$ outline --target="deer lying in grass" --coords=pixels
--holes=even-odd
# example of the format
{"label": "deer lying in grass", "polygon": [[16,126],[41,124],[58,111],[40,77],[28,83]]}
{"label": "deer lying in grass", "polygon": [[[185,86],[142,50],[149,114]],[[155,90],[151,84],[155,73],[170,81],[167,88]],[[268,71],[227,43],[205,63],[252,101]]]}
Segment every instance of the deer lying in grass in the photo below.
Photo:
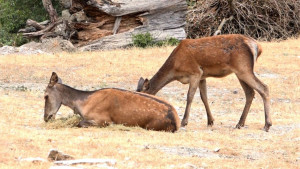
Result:
{"label": "deer lying in grass", "polygon": [[154,96],[118,89],[103,89],[95,91],[80,91],[72,88],[59,82],[59,78],[55,72],[53,72],[48,85],[45,91],[45,96],[44,121],[47,122],[51,119],[54,119],[57,112],[62,104],[69,107],[74,110],[74,112],[79,114],[84,119],[79,123],[78,127],[99,126],[106,126],[112,123],[118,124],[122,124],[126,126],[139,126],[146,129],[161,131],[169,131],[173,132],[177,131],[180,125],[180,121],[175,109],[168,103]]}
{"label": "deer lying in grass", "polygon": [[239,128],[243,127],[255,93],[255,89],[261,96],[264,102],[265,118],[265,124],[264,128],[267,132],[272,124],[269,112],[270,110],[270,103],[268,87],[264,84],[255,76],[253,71],[255,62],[262,52],[262,48],[254,39],[246,37],[242,35],[219,35],[221,36],[216,36],[198,39],[187,39],[182,41],[174,50],[159,70],[150,80],[141,78],[138,83],[137,91],[155,95],[159,90],[172,81],[177,80],[184,84],[189,84],[189,88],[187,96],[187,103],[184,116],[180,126],[187,126],[191,104],[195,93],[199,86],[201,98],[206,109],[208,125],[213,125],[213,118],[207,100],[206,77],[215,77],[217,78],[224,77],[232,73],[235,73],[246,95],[246,103],[242,114],[236,128]]}

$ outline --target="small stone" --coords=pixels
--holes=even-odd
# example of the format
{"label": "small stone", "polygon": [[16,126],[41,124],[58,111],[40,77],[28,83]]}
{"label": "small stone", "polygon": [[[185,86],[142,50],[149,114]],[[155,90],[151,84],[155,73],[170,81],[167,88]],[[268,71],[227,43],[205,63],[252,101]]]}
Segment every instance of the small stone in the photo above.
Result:
{"label": "small stone", "polygon": [[219,152],[220,150],[220,148],[216,148],[215,147],[214,152]]}
{"label": "small stone", "polygon": [[67,160],[71,160],[75,158],[69,155],[65,154],[62,154],[64,153],[58,151],[58,150],[53,149],[51,150],[50,151],[48,156],[48,160],[51,161],[56,161]]}

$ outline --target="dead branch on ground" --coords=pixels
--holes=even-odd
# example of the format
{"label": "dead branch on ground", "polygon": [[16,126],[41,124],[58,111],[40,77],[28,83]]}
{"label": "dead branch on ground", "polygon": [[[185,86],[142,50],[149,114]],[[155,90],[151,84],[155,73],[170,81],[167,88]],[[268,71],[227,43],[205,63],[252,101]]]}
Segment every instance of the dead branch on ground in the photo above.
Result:
{"label": "dead branch on ground", "polygon": [[212,36],[217,31],[219,26],[223,19],[228,18],[232,15],[234,19],[226,21],[221,30],[223,34],[231,34],[235,33],[244,34],[262,40],[285,39],[293,36],[297,36],[300,32],[300,1],[292,0],[279,1],[275,0],[267,0],[269,1],[261,0],[208,0],[204,1],[198,1],[189,9],[186,29],[189,38],[195,38],[207,36]]}

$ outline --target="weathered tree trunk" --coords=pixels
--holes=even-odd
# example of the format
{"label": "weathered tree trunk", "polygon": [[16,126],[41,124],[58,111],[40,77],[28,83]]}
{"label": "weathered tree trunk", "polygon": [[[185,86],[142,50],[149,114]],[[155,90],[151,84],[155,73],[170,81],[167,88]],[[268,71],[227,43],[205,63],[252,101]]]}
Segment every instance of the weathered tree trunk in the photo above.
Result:
{"label": "weathered tree trunk", "polygon": [[58,17],[57,14],[56,10],[53,8],[52,1],[50,0],[42,0],[44,8],[46,9],[49,15],[51,23],[55,23],[56,22]]}
{"label": "weathered tree trunk", "polygon": [[[73,0],[73,5],[80,4],[88,16],[92,16],[93,19],[98,21],[108,19],[108,21],[102,27],[94,29],[94,31],[99,32],[106,30],[108,31],[106,35],[100,38],[95,39],[87,34],[84,36],[77,36],[80,38],[84,37],[84,39],[89,43],[85,44],[78,44],[81,46],[81,50],[92,50],[116,48],[130,45],[132,42],[132,35],[142,33],[150,32],[155,39],[156,40],[163,40],[167,38],[173,37],[180,40],[185,38],[186,34],[184,28],[186,20],[186,14],[187,6],[185,0],[154,0],[150,1],[130,0],[119,0],[117,4],[113,1],[101,1],[91,0],[86,3],[79,0]],[[78,35],[82,35],[82,31],[78,31]]]}
{"label": "weathered tree trunk", "polygon": [[[34,24],[36,28],[37,32],[25,32],[24,35],[28,37],[47,37],[46,34],[51,34],[51,37],[55,36],[60,36],[71,41],[76,46],[80,48],[80,50],[92,50],[109,49],[129,46],[132,42],[132,36],[135,34],[150,32],[155,40],[162,40],[173,37],[180,40],[186,38],[186,34],[184,29],[186,21],[186,17],[187,5],[185,0],[154,0],[150,1],[132,0],[69,0],[70,4],[64,0],[64,3],[68,4],[68,8],[62,12],[62,18],[57,18],[56,12],[53,8],[50,0],[43,0],[44,5],[48,12],[51,20],[51,23],[44,28],[38,26],[38,23]],[[27,26],[33,26],[33,24],[27,24]]]}

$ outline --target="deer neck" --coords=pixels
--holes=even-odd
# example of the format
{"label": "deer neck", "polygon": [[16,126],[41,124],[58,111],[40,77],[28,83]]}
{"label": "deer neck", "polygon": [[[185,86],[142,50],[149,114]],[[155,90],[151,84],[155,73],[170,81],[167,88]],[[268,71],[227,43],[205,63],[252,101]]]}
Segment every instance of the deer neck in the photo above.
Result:
{"label": "deer neck", "polygon": [[147,92],[148,94],[152,94],[154,95],[162,88],[167,84],[171,82],[173,80],[173,76],[171,72],[170,74],[170,71],[166,69],[163,69],[163,66],[150,80],[149,84],[149,88]]}
{"label": "deer neck", "polygon": [[81,103],[83,103],[88,97],[90,95],[95,92],[93,91],[83,91],[77,90],[66,85],[61,84],[58,88],[59,92],[60,91],[62,99],[62,104],[70,108],[74,111],[74,113],[78,114],[82,116],[81,109]]}

